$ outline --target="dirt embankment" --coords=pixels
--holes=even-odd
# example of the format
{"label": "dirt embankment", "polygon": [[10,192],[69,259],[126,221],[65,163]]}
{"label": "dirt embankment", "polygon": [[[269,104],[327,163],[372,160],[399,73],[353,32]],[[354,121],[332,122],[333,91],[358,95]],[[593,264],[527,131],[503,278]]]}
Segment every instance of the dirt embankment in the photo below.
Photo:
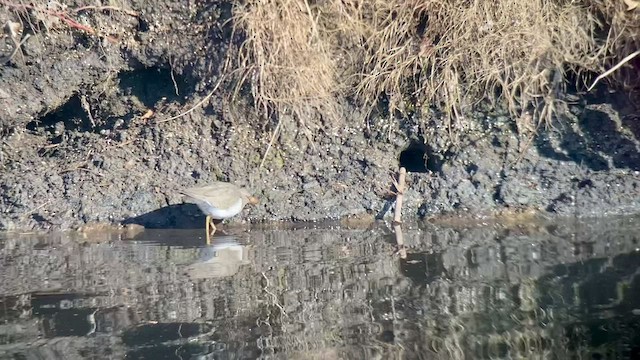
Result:
{"label": "dirt embankment", "polygon": [[[64,229],[95,222],[135,222],[150,227],[179,227],[202,226],[200,213],[194,206],[184,205],[178,189],[215,180],[231,180],[250,187],[262,199],[260,204],[244,212],[238,219],[310,221],[368,214],[378,216],[387,206],[392,174],[401,164],[410,170],[404,216],[431,217],[449,213],[480,215],[506,210],[531,210],[550,215],[593,216],[640,212],[640,129],[635,108],[623,95],[600,90],[597,97],[580,93],[568,94],[548,128],[532,137],[533,130],[516,125],[507,109],[481,105],[451,123],[447,115],[428,107],[414,109],[409,115],[395,116],[382,110],[365,117],[367,110],[344,101],[338,106],[342,119],[329,119],[317,115],[308,121],[284,112],[267,119],[252,108],[248,89],[242,88],[232,102],[223,89],[210,96],[225,62],[231,30],[228,24],[232,9],[230,4],[208,3],[185,5],[168,1],[130,1],[117,8],[85,8],[79,3],[40,12],[2,1],[0,20],[5,26],[0,65],[0,230]],[[275,142],[266,152],[276,130]],[[170,119],[191,108],[190,113]]]}

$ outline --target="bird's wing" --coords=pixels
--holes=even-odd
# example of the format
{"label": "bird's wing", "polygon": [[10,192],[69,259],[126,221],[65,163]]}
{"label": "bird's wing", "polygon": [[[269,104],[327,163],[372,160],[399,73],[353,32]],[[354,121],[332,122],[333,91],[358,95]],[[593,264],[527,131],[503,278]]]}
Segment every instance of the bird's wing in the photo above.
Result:
{"label": "bird's wing", "polygon": [[219,182],[221,183],[216,183],[206,186],[186,189],[182,192],[197,201],[206,202],[217,208],[228,208],[237,202],[241,197],[237,188],[234,184]]}

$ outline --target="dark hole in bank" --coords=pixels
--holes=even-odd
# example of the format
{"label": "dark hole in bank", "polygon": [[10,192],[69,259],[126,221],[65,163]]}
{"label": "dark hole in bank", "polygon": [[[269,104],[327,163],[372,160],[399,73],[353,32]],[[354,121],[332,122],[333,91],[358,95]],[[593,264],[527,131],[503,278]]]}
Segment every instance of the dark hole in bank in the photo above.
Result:
{"label": "dark hole in bank", "polygon": [[83,108],[81,102],[79,95],[74,95],[64,104],[53,111],[39,118],[28,123],[25,127],[29,130],[38,132],[44,130],[52,133],[56,133],[56,130],[62,131],[66,128],[70,128],[77,129],[81,131],[88,131],[92,126],[87,114]]}
{"label": "dark hole in bank", "polygon": [[436,155],[428,146],[417,142],[412,142],[405,150],[400,153],[399,161],[400,167],[405,167],[408,172],[424,173],[429,172],[438,172],[441,170],[443,161],[441,156]]}
{"label": "dark hole in bank", "polygon": [[177,101],[182,104],[191,93],[190,86],[190,79],[173,72],[169,69],[158,67],[146,67],[139,69],[120,73],[119,76],[120,87],[124,94],[137,97],[147,108],[153,108],[159,100],[165,99],[169,102]]}

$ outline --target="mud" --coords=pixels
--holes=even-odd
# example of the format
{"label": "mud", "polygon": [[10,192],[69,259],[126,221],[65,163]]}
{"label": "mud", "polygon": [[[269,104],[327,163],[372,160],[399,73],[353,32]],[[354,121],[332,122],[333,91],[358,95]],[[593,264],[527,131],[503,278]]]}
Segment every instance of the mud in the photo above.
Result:
{"label": "mud", "polygon": [[[203,218],[195,206],[184,204],[178,189],[215,180],[230,180],[251,188],[262,201],[231,222],[310,221],[369,216],[383,217],[390,206],[391,175],[401,166],[409,168],[408,185],[403,213],[406,218],[437,218],[443,215],[490,216],[502,212],[532,211],[545,216],[596,217],[640,212],[640,134],[635,107],[621,94],[609,93],[603,88],[597,95],[571,94],[565,109],[552,128],[541,129],[533,139],[500,110],[481,106],[451,129],[444,117],[435,111],[397,118],[382,113],[363,123],[359,109],[345,103],[343,122],[333,123],[317,118],[302,123],[284,114],[278,119],[266,119],[250,107],[250,99],[230,105],[221,91],[205,99],[216,85],[229,40],[229,3],[194,3],[188,7],[168,1],[123,1],[122,6],[140,13],[138,17],[115,11],[89,12],[78,15],[109,37],[86,34],[59,24],[33,32],[16,55],[0,66],[0,230],[46,230],[69,229],[92,223],[139,224],[149,228],[186,228],[203,225]],[[0,23],[21,21],[14,8],[0,7]],[[14,49],[5,35],[1,56],[5,61]],[[278,121],[282,122],[276,141],[261,164]],[[176,119],[166,120],[189,109],[194,110]]]}

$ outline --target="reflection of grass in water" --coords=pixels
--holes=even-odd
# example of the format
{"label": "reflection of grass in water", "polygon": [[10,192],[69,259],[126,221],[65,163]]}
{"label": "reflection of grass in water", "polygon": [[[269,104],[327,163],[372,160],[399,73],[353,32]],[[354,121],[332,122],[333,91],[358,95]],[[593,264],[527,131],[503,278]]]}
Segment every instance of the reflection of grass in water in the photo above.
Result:
{"label": "reflection of grass in water", "polygon": [[523,329],[483,335],[475,334],[467,334],[463,331],[459,332],[454,331],[447,335],[442,337],[433,337],[429,345],[429,349],[438,359],[464,359],[469,357],[476,358],[528,358],[532,356],[545,358],[555,352],[553,345],[554,340],[546,329]]}
{"label": "reflection of grass in water", "polygon": [[460,319],[450,318],[450,320],[441,332],[444,335],[439,335],[430,331],[430,327],[423,335],[427,340],[425,343],[429,345],[426,350],[434,354],[439,359],[465,359],[465,352],[463,344],[464,334],[465,328]]}
{"label": "reflection of grass in water", "polygon": [[518,287],[518,299],[520,303],[519,307],[521,311],[533,311],[539,308],[537,292],[537,282],[533,279],[523,279]]}
{"label": "reflection of grass in water", "polygon": [[[435,358],[441,359],[458,358],[496,358],[513,357],[517,358],[546,357],[561,350],[566,351],[566,336],[557,336],[558,332],[563,333],[562,329],[554,325],[552,312],[537,307],[527,311],[519,310],[516,302],[487,312],[445,316],[427,321],[423,336],[427,345],[425,351],[432,353]],[[536,291],[536,284],[534,280],[525,280],[517,294],[524,297],[525,308],[530,308],[539,301],[533,295]]]}
{"label": "reflection of grass in water", "polygon": [[[311,277],[287,277],[287,269],[279,269],[261,273],[263,291],[259,305],[261,316],[256,323],[263,328],[263,334],[258,341],[258,346],[265,354],[286,353],[289,358],[338,358],[401,358],[404,351],[402,344],[380,340],[385,329],[375,316],[380,316],[368,301],[370,293],[356,289],[354,293],[346,292],[341,288],[337,293],[334,285],[317,282]],[[303,285],[300,281],[304,281],[309,288],[300,288],[288,282],[295,281],[298,286]],[[325,284],[332,288],[325,288]]]}

